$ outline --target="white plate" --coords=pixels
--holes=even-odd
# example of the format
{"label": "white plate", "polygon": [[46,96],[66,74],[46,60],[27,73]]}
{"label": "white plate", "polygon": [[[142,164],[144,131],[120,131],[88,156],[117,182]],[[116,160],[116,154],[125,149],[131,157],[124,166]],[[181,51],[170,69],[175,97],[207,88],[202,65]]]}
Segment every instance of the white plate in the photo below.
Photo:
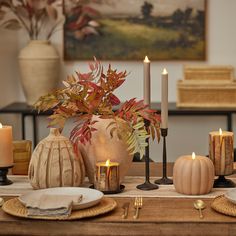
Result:
{"label": "white plate", "polygon": [[233,190],[230,190],[225,193],[225,197],[231,202],[235,204],[236,204],[236,189],[231,189]]}
{"label": "white plate", "polygon": [[80,203],[73,205],[73,210],[83,209],[86,208],[91,207],[99,203],[102,198],[104,194],[101,192],[97,190],[93,189],[78,187],[58,187],[56,188],[50,188],[46,189],[34,190],[31,192],[20,196],[19,199],[21,203],[25,205],[26,204],[28,200],[33,198],[35,201],[39,200],[42,194],[62,195],[77,195],[81,194],[83,195],[82,200]]}

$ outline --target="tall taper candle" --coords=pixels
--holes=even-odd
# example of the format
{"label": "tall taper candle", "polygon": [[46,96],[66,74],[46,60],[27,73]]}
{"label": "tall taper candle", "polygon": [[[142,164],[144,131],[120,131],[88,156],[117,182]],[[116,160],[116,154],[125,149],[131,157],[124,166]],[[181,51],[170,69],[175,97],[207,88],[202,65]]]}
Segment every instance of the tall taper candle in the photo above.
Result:
{"label": "tall taper candle", "polygon": [[168,73],[165,67],[162,73],[162,91],[161,110],[161,128],[165,129],[168,128]]}
{"label": "tall taper candle", "polygon": [[150,105],[150,61],[147,56],[146,56],[143,62],[144,68],[144,104],[151,106]]}

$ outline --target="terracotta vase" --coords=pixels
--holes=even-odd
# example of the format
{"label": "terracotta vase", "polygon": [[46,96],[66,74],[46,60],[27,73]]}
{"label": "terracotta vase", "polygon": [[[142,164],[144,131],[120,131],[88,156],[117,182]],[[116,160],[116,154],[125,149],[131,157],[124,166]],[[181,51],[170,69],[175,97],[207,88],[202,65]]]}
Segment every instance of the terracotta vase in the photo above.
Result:
{"label": "terracotta vase", "polygon": [[35,40],[31,40],[27,46],[20,51],[18,59],[19,59],[19,64],[22,84],[27,104],[32,105],[37,101],[39,97],[46,94],[57,87],[59,76],[59,56],[56,50],[49,41]]}
{"label": "terracotta vase", "polygon": [[91,143],[87,143],[86,145],[80,144],[79,146],[85,165],[87,175],[91,184],[94,182],[94,175],[97,162],[103,162],[109,159],[114,162],[117,162],[121,165],[119,166],[120,180],[122,181],[127,173],[132,163],[133,155],[131,155],[127,152],[127,148],[126,144],[118,139],[116,135],[111,139],[110,132],[110,128],[107,129],[107,127],[112,120],[113,119],[100,119],[94,115],[94,120],[98,121],[94,126],[98,131],[93,132],[92,136]]}

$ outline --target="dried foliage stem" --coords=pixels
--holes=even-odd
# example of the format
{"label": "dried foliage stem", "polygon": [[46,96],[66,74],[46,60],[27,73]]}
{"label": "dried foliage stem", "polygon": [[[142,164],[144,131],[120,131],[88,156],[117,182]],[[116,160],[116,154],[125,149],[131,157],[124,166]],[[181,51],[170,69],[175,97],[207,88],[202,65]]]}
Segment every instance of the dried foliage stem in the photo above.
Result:
{"label": "dried foliage stem", "polygon": [[[56,30],[56,28],[62,20],[58,19],[58,15],[56,7],[58,0],[14,0],[16,1],[8,0],[0,0],[0,26],[12,30],[17,30],[21,28],[25,29],[30,39],[36,40],[37,39],[49,39]],[[60,17],[63,19],[64,21],[64,17]],[[41,30],[44,28],[46,30]],[[6,20],[4,21],[5,16]]]}
{"label": "dried foliage stem", "polygon": [[56,23],[51,29],[48,34],[47,39],[48,41],[54,33],[60,30],[58,27],[61,23],[63,23],[64,20],[62,19]]}
{"label": "dried foliage stem", "polygon": [[27,31],[30,36],[32,35],[32,29],[29,28],[23,19],[13,7],[11,7],[12,11],[14,14],[24,27],[26,31]]}

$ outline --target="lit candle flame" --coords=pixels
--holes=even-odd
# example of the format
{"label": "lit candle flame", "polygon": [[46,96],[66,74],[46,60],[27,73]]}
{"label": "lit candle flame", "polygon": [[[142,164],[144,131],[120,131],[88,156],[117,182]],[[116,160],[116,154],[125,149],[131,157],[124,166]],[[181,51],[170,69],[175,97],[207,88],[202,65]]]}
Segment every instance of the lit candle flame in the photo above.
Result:
{"label": "lit candle flame", "polygon": [[192,159],[194,160],[196,157],[195,152],[192,152]]}
{"label": "lit candle flame", "polygon": [[222,129],[220,127],[219,132],[219,134],[222,135]]}
{"label": "lit candle flame", "polygon": [[164,68],[162,73],[163,75],[168,74],[167,70],[165,69],[167,68]]}
{"label": "lit candle flame", "polygon": [[3,127],[1,123],[0,124],[0,128],[2,128]]}
{"label": "lit candle flame", "polygon": [[149,63],[150,61],[146,55],[144,61],[144,62]]}
{"label": "lit candle flame", "polygon": [[110,166],[110,159],[108,159],[105,164],[105,166]]}

